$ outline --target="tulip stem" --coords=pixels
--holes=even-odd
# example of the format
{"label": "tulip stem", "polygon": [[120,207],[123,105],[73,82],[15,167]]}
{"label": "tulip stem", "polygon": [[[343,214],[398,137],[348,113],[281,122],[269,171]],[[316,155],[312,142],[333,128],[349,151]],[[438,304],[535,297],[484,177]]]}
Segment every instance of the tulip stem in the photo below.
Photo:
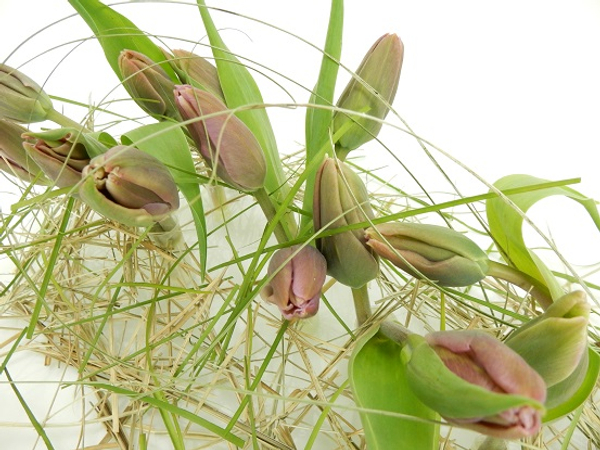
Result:
{"label": "tulip stem", "polygon": [[[272,199],[264,188],[262,188],[252,193],[266,216],[267,220],[271,221],[276,217],[277,211]],[[280,220],[276,225],[274,232],[278,242],[281,243],[285,243],[293,239],[291,232],[284,225]]]}
{"label": "tulip stem", "polygon": [[366,284],[359,288],[352,288],[352,292],[357,320],[359,326],[363,325],[369,318],[371,315],[371,310],[367,286]]}
{"label": "tulip stem", "polygon": [[47,118],[52,121],[64,127],[68,127],[83,131],[90,131],[83,125],[73,120],[59,112],[53,109],[48,112]]}
{"label": "tulip stem", "polygon": [[513,267],[494,261],[489,261],[489,269],[486,276],[492,276],[509,282],[528,292],[540,305],[545,310],[554,302],[547,287],[545,286],[539,281]]}

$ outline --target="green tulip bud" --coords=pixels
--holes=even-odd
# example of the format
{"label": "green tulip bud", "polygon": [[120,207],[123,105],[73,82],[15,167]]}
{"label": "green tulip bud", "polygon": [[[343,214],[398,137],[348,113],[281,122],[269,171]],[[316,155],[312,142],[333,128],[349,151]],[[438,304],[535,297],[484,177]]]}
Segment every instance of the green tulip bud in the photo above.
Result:
{"label": "green tulip bud", "polygon": [[450,423],[499,438],[514,439],[535,435],[540,429],[546,395],[546,386],[540,375],[515,352],[498,340],[482,332],[471,330],[432,332],[425,337],[411,335],[402,351],[402,357],[406,364],[408,382],[415,395],[426,405],[436,411]]}
{"label": "green tulip bud", "polygon": [[[590,311],[590,306],[586,300],[585,293],[581,291],[574,291],[556,300],[544,313],[517,329],[506,339],[505,343],[525,359],[544,379],[549,388],[561,382],[571,375],[578,366],[582,358],[587,352],[587,329]],[[571,386],[576,389],[578,385]]]}
{"label": "green tulip bud", "polygon": [[83,180],[79,189],[79,197],[98,213],[125,225],[146,227],[162,220],[179,207],[179,197],[177,187],[168,169],[156,158],[136,148],[124,146],[117,146],[110,149],[105,153],[92,159],[83,171]]}
{"label": "green tulip bud", "polygon": [[219,177],[228,184],[242,191],[251,192],[263,187],[266,175],[266,160],[260,144],[247,126],[225,106],[222,102],[209,92],[187,85],[179,85],[174,88],[175,101],[183,120],[199,119],[187,125],[188,130],[201,155],[206,162]]}
{"label": "green tulip bud", "polygon": [[449,228],[433,225],[413,223],[400,223],[396,222],[377,225],[366,230],[366,244],[380,256],[388,260],[401,269],[413,276],[421,279],[425,277],[441,286],[469,286],[483,279],[488,271],[488,259],[486,254],[472,241],[464,235]]}
{"label": "green tulip bud", "polygon": [[177,108],[175,106],[173,96],[173,91],[175,84],[163,68],[145,55],[141,53],[131,50],[123,50],[120,54],[118,60],[119,67],[123,80],[123,85],[138,105],[147,113],[160,119],[165,117],[178,118]]}
{"label": "green tulip bud", "polygon": [[173,55],[167,55],[173,68],[184,83],[208,91],[216,97],[223,103],[225,103],[225,98],[220,83],[217,68],[204,58],[191,52],[179,49],[173,50]]}
{"label": "green tulip bud", "polygon": [[326,276],[326,262],[324,257],[316,248],[309,246],[303,247],[296,245],[287,248],[283,248],[275,252],[271,259],[268,269],[268,277],[272,277],[268,284],[261,291],[262,298],[278,306],[285,319],[290,320],[301,319],[313,316],[317,313],[322,289]]}
{"label": "green tulip bud", "polygon": [[[369,201],[368,193],[364,184],[358,175],[342,162],[327,157],[316,174],[313,205],[313,218],[315,232],[324,229],[333,229],[367,221],[374,217]],[[341,283],[354,288],[361,287],[377,276],[379,269],[377,258],[365,244],[364,231],[360,229],[348,231],[317,239],[317,247],[325,257],[329,274]]]}
{"label": "green tulip bud", "polygon": [[[403,59],[404,47],[398,36],[394,34],[386,34],[377,40],[367,53],[355,73],[362,81],[354,77],[346,87],[338,101],[337,106],[344,109],[359,112],[380,119],[384,119],[389,111],[389,106],[393,101],[397,90]],[[379,132],[382,126],[381,122],[358,116],[351,116],[341,111],[334,114],[333,127],[334,133],[351,124],[349,129],[341,136],[337,144],[346,150],[353,150],[374,138]]]}
{"label": "green tulip bud", "polygon": [[38,84],[20,72],[4,64],[0,64],[0,117],[21,123],[31,123],[45,121],[48,117],[49,112],[53,110],[52,102],[49,97]]}
{"label": "green tulip bud", "polygon": [[61,187],[68,187],[73,186],[80,182],[83,168],[89,164],[90,158],[78,132],[70,127],[40,132],[25,132],[23,146],[27,151],[29,155],[51,180],[53,180],[55,185]]}
{"label": "green tulip bud", "polygon": [[27,132],[26,128],[5,119],[0,119],[0,169],[25,181],[30,182],[35,182],[39,184],[49,184],[49,180],[45,177],[43,172],[26,151],[23,146],[23,140],[22,135]]}

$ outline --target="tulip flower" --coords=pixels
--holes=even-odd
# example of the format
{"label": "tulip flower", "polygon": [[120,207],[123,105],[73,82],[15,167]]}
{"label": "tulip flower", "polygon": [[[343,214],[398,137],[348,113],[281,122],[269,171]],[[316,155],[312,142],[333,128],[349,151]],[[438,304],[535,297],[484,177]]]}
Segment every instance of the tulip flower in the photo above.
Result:
{"label": "tulip flower", "polygon": [[[324,229],[334,229],[352,224],[364,222],[374,217],[369,201],[368,193],[360,177],[342,162],[327,157],[317,173],[315,184],[313,206],[313,218],[315,232]],[[377,258],[365,244],[364,230],[350,230],[322,238],[317,239],[317,247],[325,257],[327,262],[328,273],[341,283],[354,288],[361,287],[377,276],[379,269]]]}
{"label": "tulip flower", "polygon": [[366,230],[366,245],[373,249],[376,253],[411,275],[421,279],[425,277],[441,286],[469,286],[483,279],[488,271],[488,259],[485,253],[472,241],[464,235],[449,228],[434,225],[411,223],[400,223],[396,222],[377,225]]}
{"label": "tulip flower", "polygon": [[424,337],[411,335],[402,351],[402,357],[406,364],[408,382],[415,395],[426,405],[436,411],[450,423],[499,438],[514,439],[534,435],[540,430],[546,396],[546,386],[542,377],[515,352],[498,340],[482,332],[470,330],[434,332]]}
{"label": "tulip flower", "polygon": [[586,300],[585,293],[581,291],[574,291],[556,300],[544,313],[517,329],[506,339],[505,343],[525,359],[544,379],[549,388],[563,381],[575,371],[587,350],[587,329],[590,311],[590,306]]}
{"label": "tulip flower", "polygon": [[260,291],[263,299],[277,305],[285,319],[289,320],[302,319],[315,315],[318,310],[321,292],[326,276],[326,261],[322,254],[316,249],[310,246],[303,247],[296,245],[287,248],[283,248],[275,252],[270,261],[267,276],[272,277],[268,284]]}
{"label": "tulip flower", "polygon": [[172,94],[175,84],[163,68],[145,55],[141,53],[131,50],[123,50],[119,56],[118,62],[120,71],[123,78],[123,84],[132,97],[141,108],[149,114],[158,118],[170,117],[173,118],[178,118],[177,108],[175,106]]}
{"label": "tulip flower", "polygon": [[265,157],[259,143],[250,130],[241,120],[231,113],[227,112],[227,108],[222,102],[209,92],[187,85],[178,85],[174,91],[176,104],[183,120],[200,119],[187,125],[188,130],[204,160],[223,181],[237,189],[248,192],[252,192],[264,186],[266,174],[266,164]]}
{"label": "tulip flower", "polygon": [[[394,99],[397,90],[403,59],[404,47],[398,36],[394,34],[386,34],[377,40],[367,53],[355,73],[361,79],[353,78],[348,84],[340,97],[337,106],[344,109],[359,112],[383,120],[386,116]],[[379,132],[382,126],[381,122],[364,117],[354,116],[339,110],[334,116],[333,128],[334,133],[347,126],[351,127],[341,136],[337,144],[345,150],[353,150],[374,138]]]}
{"label": "tulip flower", "polygon": [[150,226],[162,220],[179,207],[179,197],[177,188],[173,178],[168,169],[156,158],[134,147],[115,146],[103,154],[92,159],[83,171],[83,180],[79,189],[79,197],[94,210],[110,219],[129,226]]}
{"label": "tulip flower", "polygon": [[48,96],[41,87],[28,77],[15,69],[0,63],[0,119],[4,118],[21,123],[31,123],[44,121],[48,118],[48,114],[53,110],[52,102]]}
{"label": "tulip flower", "polygon": [[25,181],[30,182],[35,182],[39,184],[49,184],[49,182],[40,168],[28,154],[23,147],[23,141],[22,134],[26,133],[27,129],[17,124],[5,119],[0,119],[0,169]]}
{"label": "tulip flower", "polygon": [[23,146],[29,155],[51,180],[59,187],[68,187],[73,186],[80,182],[83,168],[89,163],[90,158],[78,132],[74,129],[68,128],[59,129],[40,132],[27,132],[23,134],[24,141]]}
{"label": "tulip flower", "polygon": [[172,55],[167,55],[172,66],[181,79],[187,84],[208,91],[216,97],[223,103],[225,103],[225,98],[220,83],[217,68],[204,58],[191,52],[179,49],[174,49]]}

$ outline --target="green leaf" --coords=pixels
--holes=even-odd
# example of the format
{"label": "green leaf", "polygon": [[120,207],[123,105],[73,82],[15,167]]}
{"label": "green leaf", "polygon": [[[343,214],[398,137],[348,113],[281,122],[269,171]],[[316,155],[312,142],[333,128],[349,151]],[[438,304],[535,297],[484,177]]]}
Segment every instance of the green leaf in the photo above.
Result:
{"label": "green leaf", "polygon": [[[330,15],[325,47],[318,79],[309,102],[316,105],[332,106],[335,88],[339,67],[339,60],[341,56],[344,6],[343,0],[332,0]],[[328,109],[309,107],[306,112],[305,129],[307,160],[307,165],[316,157],[322,158],[322,148],[331,142],[329,134],[333,112]],[[316,170],[309,173],[306,181],[303,210],[312,213],[313,194]],[[308,224],[311,216],[303,216],[303,225]],[[331,144],[331,153],[333,149]]]}
{"label": "green leaf", "polygon": [[[217,29],[203,0],[197,0],[201,16],[206,29],[209,40],[212,46],[212,52],[216,62],[219,78],[226,101],[227,106],[233,109],[250,105],[263,105],[264,102],[259,88],[249,71],[227,47],[223,41]],[[237,116],[248,126],[259,142],[264,152],[267,163],[267,174],[265,184],[268,194],[274,193],[279,202],[284,198],[288,190],[285,177],[277,148],[275,136],[265,108],[259,107],[236,112]]]}
{"label": "green leaf", "polygon": [[[407,383],[405,364],[401,360],[401,346],[374,330],[357,343],[349,364],[350,381],[356,404],[370,411],[360,412],[367,445],[370,450],[400,448],[425,450],[438,448],[438,426],[433,422],[439,420],[439,416],[416,398]],[[397,415],[408,416],[413,418],[404,418]]]}
{"label": "green leaf", "polygon": [[[581,366],[575,370],[574,374],[555,386],[552,386],[548,391],[549,400],[560,396],[560,391],[564,382],[566,384],[577,382],[581,383],[579,389],[567,399],[557,405],[549,407],[543,419],[545,423],[564,416],[572,412],[588,399],[596,384],[600,370],[600,356],[593,350],[589,348],[587,353],[587,357],[582,358]],[[578,371],[584,371],[583,378],[581,381],[576,380],[580,375]]]}
{"label": "green leaf", "polygon": [[[518,269],[543,283],[548,287],[553,298],[558,298],[564,294],[558,282],[550,270],[524,242],[522,226],[524,220],[522,214],[501,198],[487,199],[486,207],[491,236],[509,263]],[[584,196],[570,187],[563,186],[540,190],[534,190],[529,192],[507,196],[523,213],[527,213],[528,209],[537,202],[550,196],[557,195],[565,196],[579,202],[586,210],[596,225],[600,230],[600,215],[593,200]],[[534,185],[549,182],[546,180],[527,175],[516,174],[503,177],[494,184],[497,189],[502,190]]]}
{"label": "green leaf", "polygon": [[173,176],[178,187],[185,197],[190,207],[196,228],[201,262],[202,262],[203,272],[206,268],[207,246],[207,232],[204,212],[198,179],[188,143],[180,126],[170,122],[162,122],[143,126],[125,133],[122,137],[122,142],[126,145],[133,145],[157,158],[167,166]]}
{"label": "green leaf", "polygon": [[174,82],[178,82],[177,76],[168,63],[165,56],[159,47],[153,43],[151,39],[139,29],[127,18],[97,0],[69,0],[69,2],[84,20],[96,36],[104,51],[108,62],[120,80],[123,80],[118,64],[118,57],[122,50],[129,49],[142,53],[157,63],[161,63],[161,67],[166,71]]}

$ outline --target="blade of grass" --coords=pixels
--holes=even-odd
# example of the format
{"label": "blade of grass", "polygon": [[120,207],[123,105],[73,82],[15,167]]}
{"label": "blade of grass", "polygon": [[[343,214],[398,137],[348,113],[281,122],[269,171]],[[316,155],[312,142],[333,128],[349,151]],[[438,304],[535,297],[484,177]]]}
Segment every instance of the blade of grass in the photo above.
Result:
{"label": "blade of grass", "polygon": [[28,327],[27,338],[31,339],[33,336],[37,322],[44,304],[46,293],[50,280],[53,275],[53,270],[56,264],[60,252],[65,231],[68,225],[74,202],[74,198],[68,198],[63,216],[50,257],[47,263],[47,269],[44,275],[40,288],[38,297],[31,316],[30,322]]}
{"label": "blade of grass", "polygon": [[44,428],[42,426],[38,421],[30,408],[18,389],[11,376],[10,375],[8,370],[4,367],[4,372],[10,386],[27,415],[33,427],[44,442],[48,450],[54,450],[52,443],[45,432]]}
{"label": "blade of grass", "polygon": [[204,428],[218,436],[239,447],[243,447],[245,442],[241,438],[211,422],[189,411],[149,395],[140,393],[116,386],[105,383],[99,383],[91,382],[85,384],[91,387],[98,389],[102,389],[122,395],[147,403],[152,406],[188,420]]}

